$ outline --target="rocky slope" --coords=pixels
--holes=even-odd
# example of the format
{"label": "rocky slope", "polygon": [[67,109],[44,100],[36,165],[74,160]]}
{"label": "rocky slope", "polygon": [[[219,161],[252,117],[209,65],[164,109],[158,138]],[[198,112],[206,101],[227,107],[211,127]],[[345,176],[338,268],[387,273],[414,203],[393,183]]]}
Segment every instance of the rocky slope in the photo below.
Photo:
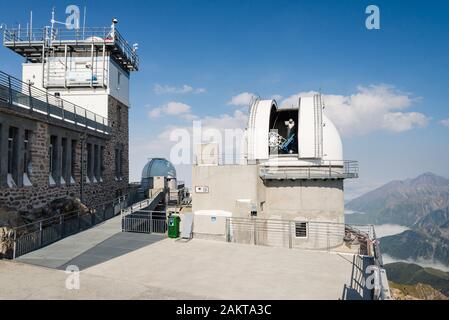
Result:
{"label": "rocky slope", "polygon": [[[417,297],[416,290],[422,288],[421,293],[426,291],[430,294],[434,295],[434,299],[437,297],[441,298],[449,296],[449,272],[445,272],[431,268],[424,268],[418,265],[399,262],[400,263],[393,263],[384,265],[390,282],[394,283],[393,287],[407,294],[423,299],[423,295]],[[427,290],[426,286],[430,287],[434,290]],[[439,294],[432,292],[436,290]]]}
{"label": "rocky slope", "polygon": [[449,300],[449,298],[437,290],[430,286],[425,284],[419,283],[415,285],[407,285],[397,284],[391,281],[389,282],[391,295],[394,300]]}

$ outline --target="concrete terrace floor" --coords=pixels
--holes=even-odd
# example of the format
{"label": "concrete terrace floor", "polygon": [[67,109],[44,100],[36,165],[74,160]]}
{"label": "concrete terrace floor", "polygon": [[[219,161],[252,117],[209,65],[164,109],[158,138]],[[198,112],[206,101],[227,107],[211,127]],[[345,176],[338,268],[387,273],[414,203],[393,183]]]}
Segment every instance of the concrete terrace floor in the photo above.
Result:
{"label": "concrete terrace floor", "polygon": [[[0,261],[0,299],[263,299],[371,299],[371,292],[363,290],[361,282],[367,261],[356,255],[309,251],[293,249],[256,246],[197,239],[184,242],[153,235],[123,233],[119,232],[120,222],[118,217],[92,229],[88,230],[22,257],[15,261]],[[68,276],[64,271],[66,265],[78,265],[80,269],[80,290],[67,290],[65,284]]]}

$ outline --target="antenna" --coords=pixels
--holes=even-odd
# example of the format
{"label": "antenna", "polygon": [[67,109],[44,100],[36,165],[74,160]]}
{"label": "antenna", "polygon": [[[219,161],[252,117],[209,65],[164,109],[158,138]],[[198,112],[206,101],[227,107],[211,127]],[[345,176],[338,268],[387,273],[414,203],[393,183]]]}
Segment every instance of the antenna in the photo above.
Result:
{"label": "antenna", "polygon": [[87,12],[87,8],[85,5],[84,9],[83,20],[83,40],[85,36],[85,32],[86,18]]}
{"label": "antenna", "polygon": [[32,36],[33,20],[33,11],[30,11],[30,22],[29,35],[29,39],[32,40]]}

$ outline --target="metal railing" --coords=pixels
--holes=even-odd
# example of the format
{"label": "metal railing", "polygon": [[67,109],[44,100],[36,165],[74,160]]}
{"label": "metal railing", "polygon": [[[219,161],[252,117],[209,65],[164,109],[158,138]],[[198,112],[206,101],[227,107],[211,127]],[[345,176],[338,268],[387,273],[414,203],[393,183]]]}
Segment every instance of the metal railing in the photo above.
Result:
{"label": "metal railing", "polygon": [[389,300],[391,298],[387,276],[383,265],[379,242],[376,236],[374,225],[351,225],[340,223],[312,221],[299,221],[274,219],[242,218],[230,217],[226,219],[226,241],[231,242],[244,243],[258,245],[294,248],[313,250],[323,250],[341,253],[349,253],[372,257],[374,267],[375,276],[378,280],[375,284],[373,291],[373,298],[376,300]]}
{"label": "metal railing", "polygon": [[310,165],[305,164],[304,166],[282,166],[281,161],[279,166],[268,165],[264,166],[262,165],[259,173],[261,178],[266,180],[275,179],[337,179],[358,178],[359,170],[358,162],[350,160],[321,160],[310,162]]}
{"label": "metal railing", "polygon": [[163,234],[167,231],[167,226],[166,211],[161,211],[141,210],[132,214],[122,217],[122,232],[146,233],[150,234],[154,233]]}
{"label": "metal railing", "polygon": [[373,253],[371,247],[374,240],[374,227],[371,225],[347,225],[343,223],[312,221],[302,221],[273,219],[243,218],[230,217],[226,219],[226,241],[231,242],[243,243],[259,245],[317,250],[326,250],[343,251],[372,256]]}
{"label": "metal railing", "polygon": [[128,215],[138,212],[139,212],[145,209],[154,204],[154,202],[155,202],[159,203],[162,199],[163,191],[161,190],[155,190],[153,195],[151,198],[145,199],[141,201],[136,203],[131,206],[124,209],[121,212],[122,219]]}
{"label": "metal railing", "polygon": [[4,30],[3,43],[7,47],[11,46],[24,45],[32,46],[33,45],[43,45],[49,47],[54,45],[71,44],[75,45],[90,44],[98,44],[113,45],[117,47],[133,67],[137,70],[139,66],[139,58],[136,52],[116,29],[113,30],[111,27],[88,27],[80,29],[73,29],[44,27],[37,29],[26,29],[22,28],[8,29]]}
{"label": "metal railing", "polygon": [[43,219],[24,225],[12,229],[13,247],[12,258],[14,259],[20,256],[48,245],[69,236],[92,227],[119,214],[123,208],[127,207],[132,200],[127,194],[113,201],[96,206],[84,214],[79,210]]}
{"label": "metal railing", "polygon": [[[350,160],[332,160],[310,159],[299,159],[297,155],[285,155],[270,155],[269,159],[256,161],[250,161],[245,154],[220,153],[211,156],[194,154],[193,161],[193,165],[215,165],[219,166],[226,165],[241,165],[256,164],[260,163],[260,177],[264,179],[321,179],[358,178],[359,174],[359,166],[358,161]],[[291,161],[292,159],[301,161],[301,165],[296,164]]]}
{"label": "metal railing", "polygon": [[88,129],[107,134],[111,133],[111,128],[107,119],[84,108],[52,95],[45,91],[32,86],[30,83],[26,83],[1,71],[0,72],[0,100],[6,103],[16,111],[26,111],[46,115],[48,118],[57,119]]}

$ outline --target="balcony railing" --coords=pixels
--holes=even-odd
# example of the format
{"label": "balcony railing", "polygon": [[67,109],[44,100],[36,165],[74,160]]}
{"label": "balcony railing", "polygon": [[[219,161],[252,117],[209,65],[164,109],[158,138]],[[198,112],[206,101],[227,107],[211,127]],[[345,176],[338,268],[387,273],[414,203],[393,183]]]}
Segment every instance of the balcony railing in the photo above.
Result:
{"label": "balcony railing", "polygon": [[260,166],[260,177],[265,180],[299,179],[339,179],[358,178],[359,170],[358,161],[340,160],[331,160],[327,161],[321,161],[302,166]]}
{"label": "balcony railing", "polygon": [[75,45],[92,45],[90,44],[100,45],[115,46],[121,53],[126,61],[132,66],[134,70],[138,70],[139,64],[139,58],[135,50],[116,29],[114,30],[110,27],[93,27],[71,30],[63,28],[54,28],[47,27],[38,29],[5,29],[3,37],[3,43],[6,47],[27,46],[40,46],[44,45],[48,47],[67,44]]}
{"label": "balcony railing", "polygon": [[0,101],[6,102],[10,108],[16,111],[22,112],[26,110],[39,114],[45,115],[49,118],[61,120],[83,128],[106,134],[111,134],[111,128],[107,119],[84,108],[62,99],[50,94],[46,91],[42,90],[0,71]]}

